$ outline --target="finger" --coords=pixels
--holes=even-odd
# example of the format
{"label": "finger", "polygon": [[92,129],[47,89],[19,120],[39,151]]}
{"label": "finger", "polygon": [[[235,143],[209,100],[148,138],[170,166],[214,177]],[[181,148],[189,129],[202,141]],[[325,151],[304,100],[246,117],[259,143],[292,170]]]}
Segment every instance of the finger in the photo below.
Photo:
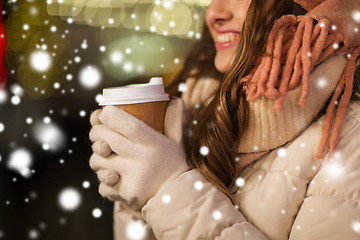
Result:
{"label": "finger", "polygon": [[122,200],[122,199],[119,194],[117,190],[112,187],[109,186],[103,183],[100,183],[99,186],[99,193],[104,197],[106,197],[112,200]]}
{"label": "finger", "polygon": [[110,148],[109,144],[102,140],[97,140],[99,141],[95,141],[92,145],[92,148],[93,152],[94,152],[101,156],[105,157],[109,156],[112,152],[111,148]]}
{"label": "finger", "polygon": [[161,135],[161,134],[143,122],[132,115],[126,112],[125,111],[114,106],[106,106],[99,115],[100,121],[105,125],[134,142],[141,144],[151,143],[154,136]]}
{"label": "finger", "polygon": [[99,121],[99,117],[98,117],[101,112],[101,109],[98,109],[93,112],[92,113],[90,116],[90,120],[91,126],[93,126],[101,124],[100,119]]}
{"label": "finger", "polygon": [[119,181],[120,177],[118,173],[116,171],[107,169],[102,169],[98,171],[97,172],[97,176],[100,182],[105,184],[108,186],[112,186],[116,184]]}
{"label": "finger", "polygon": [[168,137],[175,141],[175,142],[180,143],[182,142],[182,134],[184,110],[184,103],[182,99],[178,98],[179,99],[171,100],[169,103],[166,110],[164,124],[164,135]]}
{"label": "finger", "polygon": [[120,172],[122,161],[122,160],[118,155],[114,154],[110,155],[109,157],[105,158],[95,153],[91,155],[89,162],[90,167],[94,170],[96,171],[100,170],[107,169],[113,170],[117,172],[121,175],[121,170]]}
{"label": "finger", "polygon": [[107,143],[110,147],[112,151],[125,158],[127,157],[131,157],[138,152],[137,149],[137,145],[132,142],[128,139],[122,135],[110,129],[105,125],[97,125],[92,128],[89,135],[91,140],[96,142],[97,141],[103,141]]}

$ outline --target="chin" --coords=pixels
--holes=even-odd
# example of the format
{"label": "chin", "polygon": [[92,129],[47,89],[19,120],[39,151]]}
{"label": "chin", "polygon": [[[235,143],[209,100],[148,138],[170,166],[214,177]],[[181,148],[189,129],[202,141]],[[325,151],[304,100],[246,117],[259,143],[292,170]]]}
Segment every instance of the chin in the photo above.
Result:
{"label": "chin", "polygon": [[229,63],[228,65],[228,61],[223,59],[216,59],[215,57],[215,61],[214,63],[215,67],[219,72],[223,73],[227,71],[229,69],[230,65]]}
{"label": "chin", "polygon": [[215,67],[218,71],[223,73],[227,71],[228,71],[231,66],[233,61],[232,62],[232,57],[228,56],[229,55],[224,56],[223,54],[217,54],[215,57],[214,63]]}

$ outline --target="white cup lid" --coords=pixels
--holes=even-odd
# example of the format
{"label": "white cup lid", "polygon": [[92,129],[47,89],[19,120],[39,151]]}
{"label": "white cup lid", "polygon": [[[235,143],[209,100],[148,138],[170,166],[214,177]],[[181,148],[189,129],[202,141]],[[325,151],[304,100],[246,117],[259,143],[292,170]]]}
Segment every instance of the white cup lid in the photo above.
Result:
{"label": "white cup lid", "polygon": [[160,77],[154,77],[150,79],[149,83],[143,84],[133,84],[120,87],[116,87],[108,88],[103,89],[103,97],[99,104],[100,106],[105,105],[120,105],[141,103],[150,102],[165,101],[169,100],[169,96],[164,92],[163,79]]}

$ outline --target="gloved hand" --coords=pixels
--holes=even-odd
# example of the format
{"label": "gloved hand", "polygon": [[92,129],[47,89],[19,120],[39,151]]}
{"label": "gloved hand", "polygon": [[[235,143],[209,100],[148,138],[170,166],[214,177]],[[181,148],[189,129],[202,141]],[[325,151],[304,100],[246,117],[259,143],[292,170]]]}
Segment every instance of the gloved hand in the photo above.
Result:
{"label": "gloved hand", "polygon": [[90,121],[93,127],[90,132],[90,138],[94,143],[92,147],[94,152],[90,159],[90,164],[91,168],[97,171],[100,182],[99,191],[102,196],[115,200],[123,200],[133,207],[139,209],[143,207],[150,198],[154,196],[160,187],[166,182],[176,178],[182,173],[190,169],[186,162],[186,159],[182,143],[182,131],[184,111],[184,102],[180,99],[170,101],[166,110],[164,124],[164,135],[153,129],[142,121],[136,118],[130,114],[114,106],[107,106],[102,110],[95,111],[91,116]]}

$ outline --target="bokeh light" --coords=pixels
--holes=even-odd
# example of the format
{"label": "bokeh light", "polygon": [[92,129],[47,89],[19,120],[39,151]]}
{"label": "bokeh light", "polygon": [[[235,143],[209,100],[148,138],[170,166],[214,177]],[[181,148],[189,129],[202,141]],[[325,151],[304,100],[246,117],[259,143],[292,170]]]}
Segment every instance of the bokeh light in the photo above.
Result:
{"label": "bokeh light", "polygon": [[16,171],[20,174],[25,177],[30,177],[31,174],[30,169],[31,166],[33,161],[31,152],[30,151],[24,148],[17,148],[10,153],[9,159],[7,163],[8,168]]}
{"label": "bokeh light", "polygon": [[100,84],[101,80],[101,74],[100,70],[97,67],[89,65],[81,69],[79,75],[79,80],[82,86],[86,88],[92,88],[96,87]]}
{"label": "bokeh light", "polygon": [[92,213],[93,217],[98,218],[102,216],[102,212],[101,209],[97,208],[96,208],[94,209],[93,209]]}
{"label": "bokeh light", "polygon": [[0,89],[0,104],[3,104],[7,101],[8,95],[7,91],[4,89]]}
{"label": "bokeh light", "polygon": [[30,62],[31,66],[35,71],[42,72],[48,71],[52,63],[52,60],[50,55],[47,51],[37,50],[30,54]]}
{"label": "bokeh light", "polygon": [[128,224],[126,227],[126,236],[131,240],[140,240],[145,238],[146,234],[146,227],[142,220],[136,220],[128,223]]}
{"label": "bokeh light", "polygon": [[37,122],[33,127],[33,133],[35,138],[40,145],[44,147],[45,145],[46,150],[53,151],[59,151],[63,149],[65,145],[66,141],[65,140],[66,136],[62,129],[55,124],[56,123],[51,123],[51,121],[49,117],[45,117],[43,122]]}
{"label": "bokeh light", "polygon": [[81,202],[81,196],[78,190],[74,189],[76,188],[69,187],[62,190],[59,194],[58,198],[58,202],[62,209],[63,209],[67,211],[72,211],[76,210],[79,206]]}

